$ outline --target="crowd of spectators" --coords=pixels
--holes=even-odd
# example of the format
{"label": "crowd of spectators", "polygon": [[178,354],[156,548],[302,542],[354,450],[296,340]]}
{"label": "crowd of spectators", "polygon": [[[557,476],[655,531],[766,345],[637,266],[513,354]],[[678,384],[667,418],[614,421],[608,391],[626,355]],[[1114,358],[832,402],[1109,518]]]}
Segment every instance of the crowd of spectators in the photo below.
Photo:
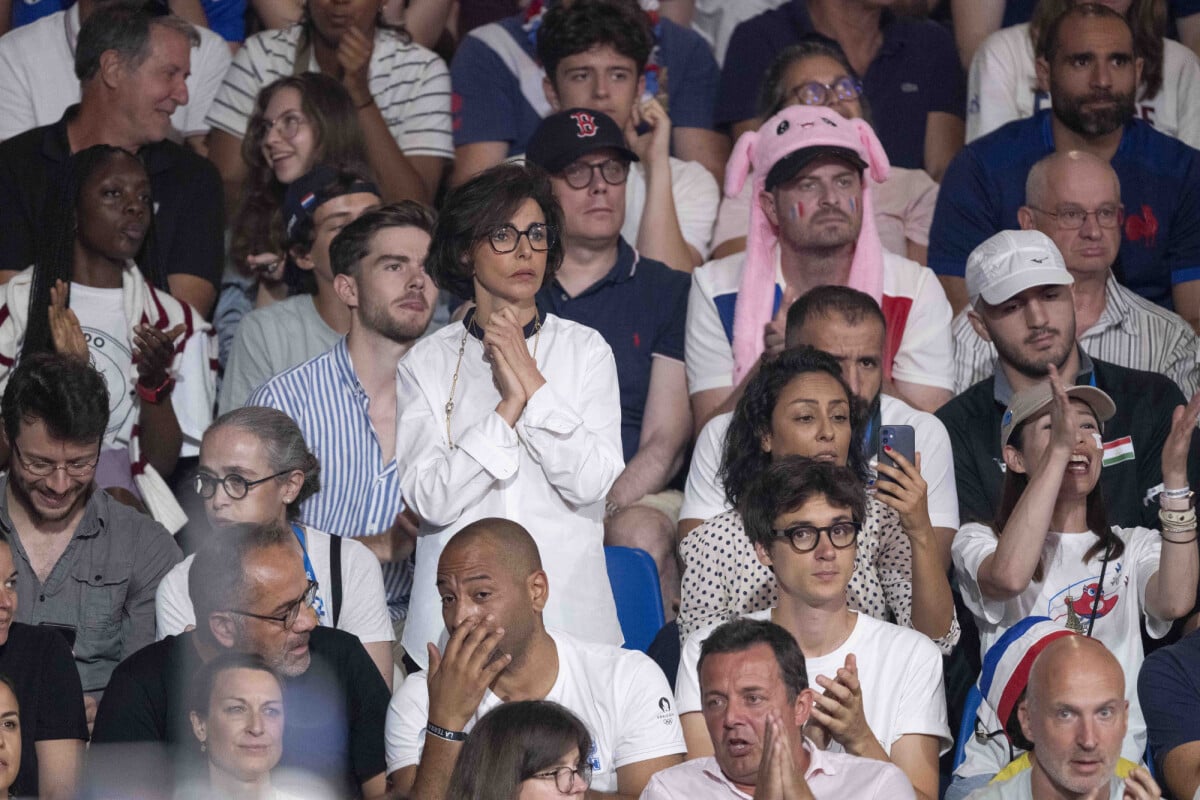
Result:
{"label": "crowd of spectators", "polygon": [[[1200,464],[1200,0],[24,0],[0,0],[0,794],[39,798],[536,800],[576,796],[681,800],[1200,799],[1200,559],[1195,496]],[[634,621],[655,629],[635,643]]]}

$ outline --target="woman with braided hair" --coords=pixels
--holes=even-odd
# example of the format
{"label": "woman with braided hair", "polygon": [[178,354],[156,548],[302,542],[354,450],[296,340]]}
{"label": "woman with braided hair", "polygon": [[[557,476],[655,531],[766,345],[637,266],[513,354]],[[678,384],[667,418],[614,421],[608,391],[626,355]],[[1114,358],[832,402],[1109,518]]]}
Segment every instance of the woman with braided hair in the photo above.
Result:
{"label": "woman with braided hair", "polygon": [[96,474],[97,484],[127,501],[143,504],[163,525],[177,530],[186,520],[162,478],[172,473],[188,438],[197,441],[210,420],[215,384],[209,327],[194,309],[169,294],[156,264],[141,270],[133,260],[152,230],[153,206],[147,172],[136,156],[119,148],[99,144],[73,155],[57,198],[47,204],[47,227],[61,234],[48,236],[37,261],[0,288],[0,389],[5,385],[16,360],[29,353],[56,352],[89,359],[105,378],[110,395],[110,417]]}

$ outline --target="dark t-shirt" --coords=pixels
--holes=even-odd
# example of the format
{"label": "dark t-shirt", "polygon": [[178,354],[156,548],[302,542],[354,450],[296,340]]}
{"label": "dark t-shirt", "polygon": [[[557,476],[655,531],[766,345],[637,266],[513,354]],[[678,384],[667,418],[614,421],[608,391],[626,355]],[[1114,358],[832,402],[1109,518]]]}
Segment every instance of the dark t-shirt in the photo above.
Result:
{"label": "dark t-shirt", "polygon": [[659,356],[683,362],[687,304],[691,281],[688,275],[670,268],[660,262],[640,256],[621,238],[616,263],[606,276],[574,297],[570,297],[556,281],[538,293],[538,305],[543,310],[593,328],[601,334],[612,349],[618,370],[622,418],[622,437],[624,457],[627,464],[638,452],[654,357]]}
{"label": "dark t-shirt", "polygon": [[[892,165],[914,169],[923,167],[927,117],[930,112],[944,112],[963,118],[966,108],[966,81],[952,36],[943,26],[928,20],[899,17],[885,10],[882,20],[883,44],[862,79],[877,133]],[[760,87],[765,73],[779,52],[815,31],[803,0],[792,0],[779,8],[765,12],[738,25],[731,36],[721,76],[715,116],[718,125],[729,125],[756,117]]]}
{"label": "dark t-shirt", "polygon": [[[1092,370],[1078,375],[1076,384],[1097,386],[1111,396],[1116,406],[1116,415],[1104,425],[1103,442],[1110,446],[1127,437],[1134,457],[1104,466],[1100,478],[1109,524],[1125,527],[1140,526],[1158,529],[1157,503],[1144,504],[1147,491],[1162,482],[1161,455],[1175,407],[1186,402],[1176,383],[1164,376],[1091,359]],[[954,461],[961,522],[976,521],[991,524],[999,504],[1004,477],[1000,438],[1001,422],[1007,402],[997,399],[995,375],[971,387],[935,412],[949,434]],[[1200,434],[1193,432],[1188,473],[1193,485],[1200,476]]]}
{"label": "dark t-shirt", "polygon": [[[202,277],[218,288],[223,262],[224,238],[223,190],[220,178],[213,164],[184,147],[167,140],[142,147],[138,154],[149,175],[155,210],[153,225],[137,261],[145,272],[152,258],[162,275],[187,274]],[[70,107],[58,123],[33,129],[0,143],[0,270],[21,271],[37,261],[38,237],[62,234],[45,223],[61,215],[48,213],[46,204],[59,202],[70,150],[67,138],[67,120],[77,112],[78,105]]]}
{"label": "dark t-shirt", "polygon": [[[302,676],[284,679],[285,724],[281,767],[290,767],[314,774],[340,790],[338,796],[358,796],[360,784],[385,771],[384,726],[389,695],[381,675],[356,637],[335,629],[320,627],[310,633],[311,666]],[[186,764],[200,758],[198,742],[192,733],[187,711],[189,682],[201,663],[190,632],[166,638],[139,651],[117,667],[102,700],[94,726],[92,758],[104,759],[100,745],[140,742],[164,742],[175,747],[179,760]]]}
{"label": "dark t-shirt", "polygon": [[1200,632],[1195,632],[1172,645],[1148,655],[1138,675],[1138,695],[1147,725],[1150,746],[1159,770],[1163,768],[1163,760],[1174,748],[1200,741]]}
{"label": "dark t-shirt", "polygon": [[11,791],[18,797],[36,797],[38,793],[38,766],[35,743],[44,740],[75,739],[87,741],[88,736],[81,684],[71,651],[62,635],[52,629],[12,622],[6,643],[0,646],[0,674],[8,678],[15,687],[19,707],[22,749],[20,769]]}

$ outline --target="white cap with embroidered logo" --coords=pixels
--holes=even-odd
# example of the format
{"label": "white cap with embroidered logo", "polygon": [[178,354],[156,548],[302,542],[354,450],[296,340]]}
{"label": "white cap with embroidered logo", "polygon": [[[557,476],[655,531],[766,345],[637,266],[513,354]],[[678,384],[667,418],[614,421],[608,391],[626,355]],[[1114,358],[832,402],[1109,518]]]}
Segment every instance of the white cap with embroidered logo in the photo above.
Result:
{"label": "white cap with embroidered logo", "polygon": [[1059,250],[1049,237],[1037,230],[1006,230],[998,233],[986,240],[973,250],[966,263],[965,280],[971,304],[975,304],[981,298],[990,305],[997,305],[1030,288],[1047,285],[1071,285],[1074,281]]}

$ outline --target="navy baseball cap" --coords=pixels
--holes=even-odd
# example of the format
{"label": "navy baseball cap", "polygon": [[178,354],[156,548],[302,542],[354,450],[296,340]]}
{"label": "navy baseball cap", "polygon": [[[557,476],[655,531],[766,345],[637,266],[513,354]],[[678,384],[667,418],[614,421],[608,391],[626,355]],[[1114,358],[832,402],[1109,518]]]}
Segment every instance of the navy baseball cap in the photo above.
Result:
{"label": "navy baseball cap", "polygon": [[535,164],[551,173],[557,173],[580,158],[597,150],[608,149],[616,150],[629,161],[639,161],[637,155],[628,148],[622,130],[612,118],[602,112],[581,108],[573,108],[547,116],[533,134],[527,146],[525,157],[528,162]]}
{"label": "navy baseball cap", "polygon": [[283,203],[283,216],[285,223],[285,237],[288,245],[294,244],[293,235],[301,221],[312,219],[317,209],[326,202],[337,197],[352,194],[368,193],[381,196],[377,185],[354,170],[325,165],[319,165],[289,185]]}

